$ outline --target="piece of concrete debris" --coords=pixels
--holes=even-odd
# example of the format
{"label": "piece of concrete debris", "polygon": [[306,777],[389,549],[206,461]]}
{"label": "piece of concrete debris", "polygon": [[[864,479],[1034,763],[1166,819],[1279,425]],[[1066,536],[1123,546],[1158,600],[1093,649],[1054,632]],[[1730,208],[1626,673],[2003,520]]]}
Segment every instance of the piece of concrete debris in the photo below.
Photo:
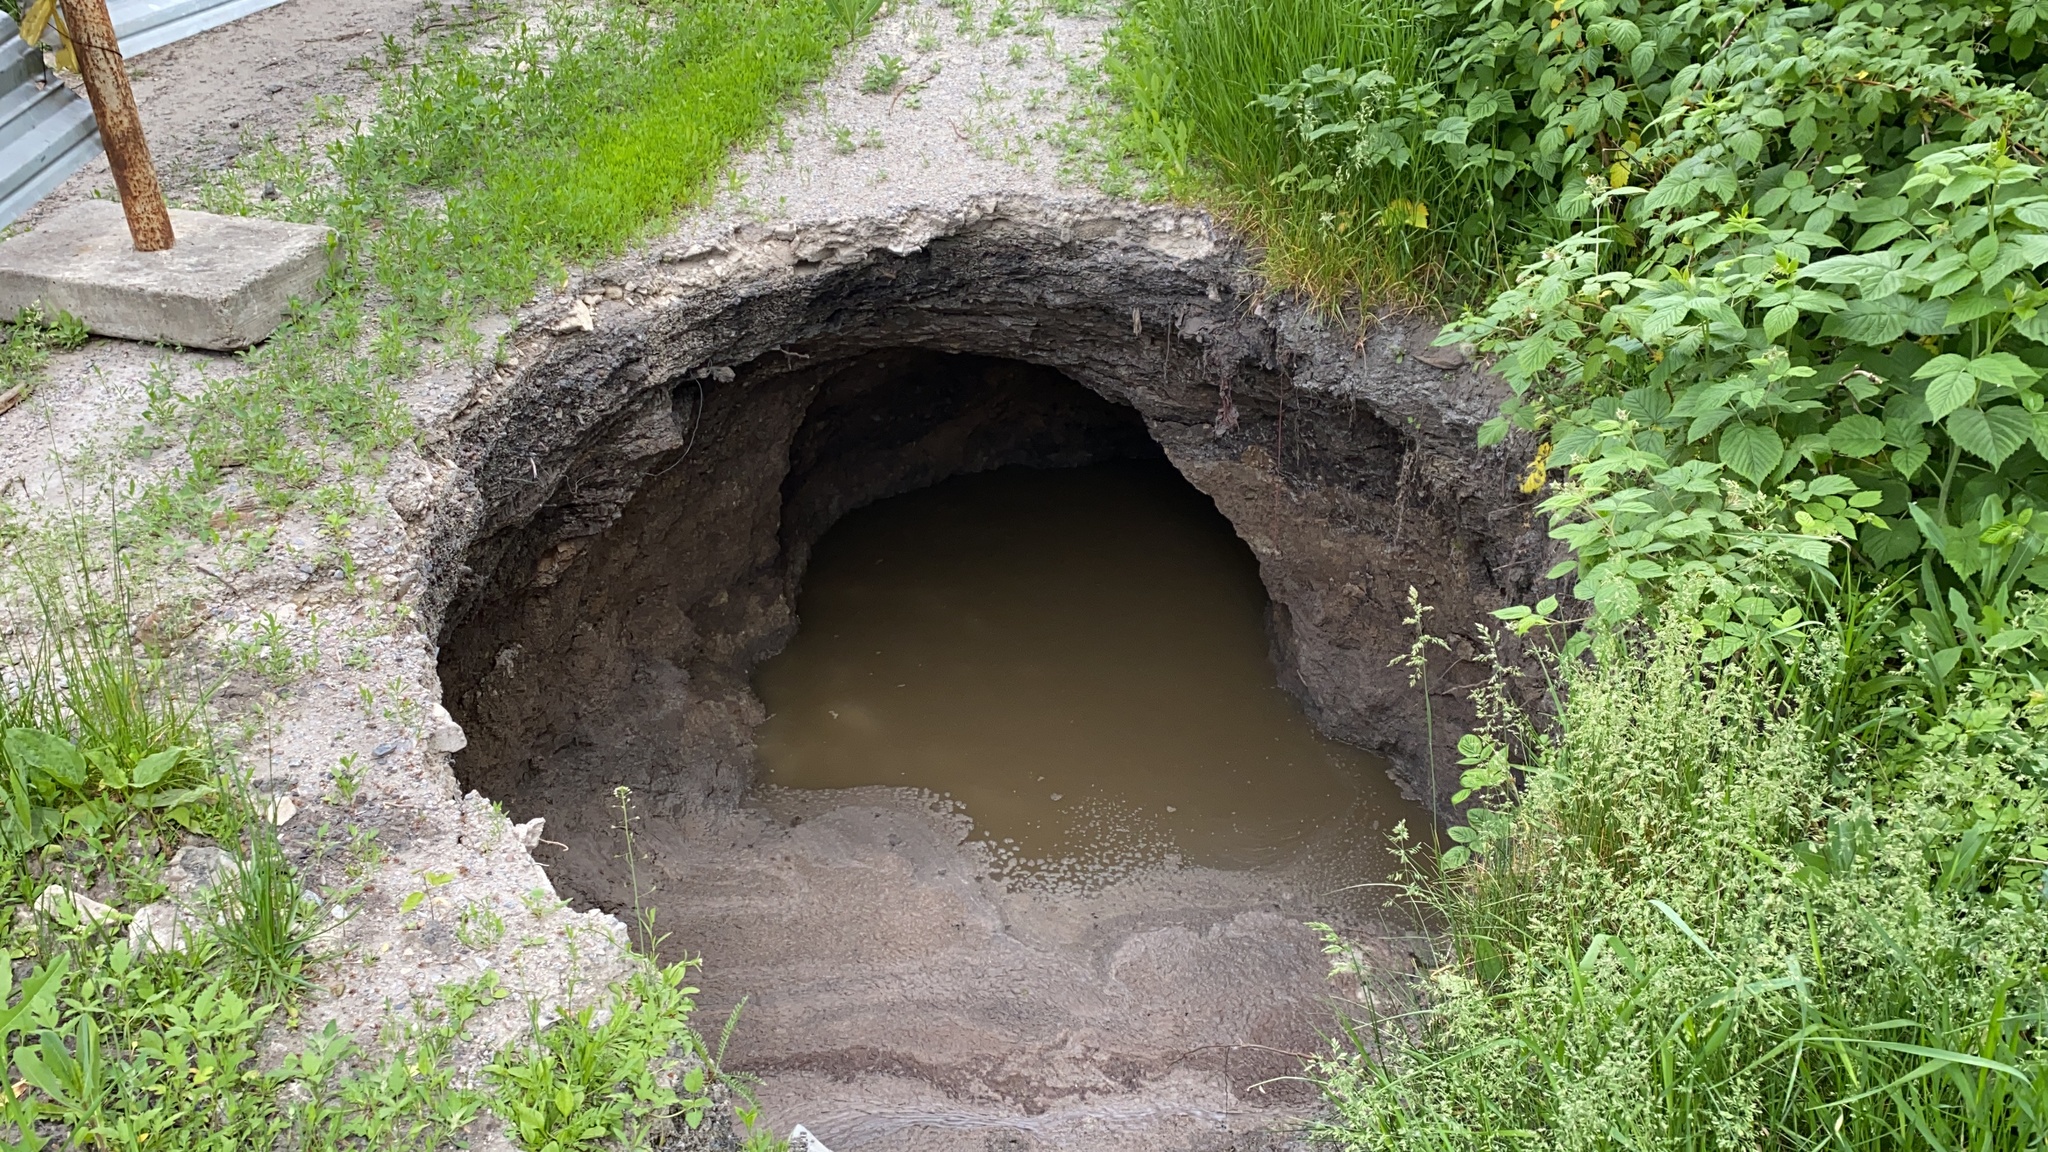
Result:
{"label": "piece of concrete debris", "polygon": [[66,906],[75,913],[79,920],[97,926],[104,926],[118,921],[122,916],[115,908],[53,883],[45,887],[31,904],[34,913],[46,919],[62,920]]}
{"label": "piece of concrete debris", "polygon": [[790,1152],[830,1152],[829,1148],[803,1125],[799,1124],[793,1128],[788,1139]]}
{"label": "piece of concrete debris", "polygon": [[426,742],[431,750],[451,754],[463,750],[467,744],[466,734],[443,705],[437,702],[433,706]]}
{"label": "piece of concrete debris", "polygon": [[1464,346],[1448,346],[1446,347],[1430,347],[1416,353],[1416,359],[1425,364],[1442,370],[1451,371],[1463,367],[1471,360]]}
{"label": "piece of concrete debris", "polygon": [[178,242],[167,251],[135,252],[120,205],[111,201],[84,201],[58,212],[33,231],[0,243],[0,318],[10,319],[33,306],[50,316],[69,312],[96,335],[214,350],[237,350],[262,340],[279,327],[293,300],[316,300],[337,250],[333,230],[322,226],[176,210],[170,212]]}
{"label": "piece of concrete debris", "polygon": [[542,840],[545,818],[537,817],[525,822],[514,825],[512,830],[519,841],[527,850],[531,851],[537,848]]}
{"label": "piece of concrete debris", "polygon": [[593,331],[595,326],[591,304],[581,299],[573,300],[566,315],[552,326],[552,331],[559,334],[565,334],[578,331],[587,332]]}
{"label": "piece of concrete debris", "polygon": [[281,794],[260,802],[259,809],[265,820],[274,826],[282,826],[289,822],[298,812],[297,804],[289,794]]}
{"label": "piece of concrete debris", "polygon": [[132,954],[138,957],[159,952],[183,951],[204,931],[204,922],[172,902],[163,901],[146,905],[136,911],[131,920],[127,937]]}

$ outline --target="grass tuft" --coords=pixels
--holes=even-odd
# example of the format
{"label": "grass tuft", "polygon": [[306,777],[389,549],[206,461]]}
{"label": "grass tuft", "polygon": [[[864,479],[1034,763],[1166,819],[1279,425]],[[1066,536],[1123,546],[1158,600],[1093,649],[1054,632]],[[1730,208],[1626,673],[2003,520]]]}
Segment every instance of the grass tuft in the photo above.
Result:
{"label": "grass tuft", "polygon": [[1267,273],[1325,303],[1431,304],[1475,298],[1498,277],[1513,230],[1486,190],[1435,153],[1420,151],[1399,167],[1350,165],[1334,145],[1304,139],[1290,110],[1266,103],[1313,68],[1387,75],[1395,85],[1409,85],[1426,74],[1443,36],[1421,6],[1406,0],[1334,3],[1329,0],[1136,0],[1114,32],[1106,64],[1113,94],[1124,107],[1119,141],[1170,195],[1204,202],[1231,219],[1264,245]]}

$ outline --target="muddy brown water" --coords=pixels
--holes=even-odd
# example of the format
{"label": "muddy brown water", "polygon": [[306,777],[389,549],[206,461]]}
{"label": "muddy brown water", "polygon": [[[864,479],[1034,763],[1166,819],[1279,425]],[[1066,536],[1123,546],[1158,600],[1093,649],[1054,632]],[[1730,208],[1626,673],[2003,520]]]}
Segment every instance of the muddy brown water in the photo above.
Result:
{"label": "muddy brown water", "polygon": [[955,800],[1011,878],[1092,883],[1167,861],[1230,869],[1273,864],[1340,829],[1368,836],[1420,812],[1401,797],[1380,758],[1320,736],[1275,680],[1256,561],[1220,514],[1162,459],[1053,470],[1014,467],[953,480],[851,513],[822,538],[811,557],[798,606],[801,629],[789,647],[756,670],[755,687],[771,715],[757,732],[761,784],[770,788],[831,789],[878,785],[923,789]]}

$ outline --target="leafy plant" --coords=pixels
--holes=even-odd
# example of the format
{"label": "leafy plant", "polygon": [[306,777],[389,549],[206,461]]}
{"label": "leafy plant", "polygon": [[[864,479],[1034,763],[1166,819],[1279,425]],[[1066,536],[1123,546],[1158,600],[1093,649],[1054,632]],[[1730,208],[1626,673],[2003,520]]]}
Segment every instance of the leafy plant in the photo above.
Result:
{"label": "leafy plant", "polygon": [[1482,291],[1493,282],[1513,241],[1512,213],[1486,195],[1494,186],[1467,173],[1454,159],[1428,146],[1409,147],[1395,163],[1366,163],[1350,158],[1346,133],[1377,137],[1366,125],[1382,99],[1427,77],[1440,43],[1440,26],[1409,0],[1339,3],[1328,0],[1140,0],[1115,29],[1105,66],[1122,109],[1117,135],[1124,151],[1137,157],[1162,191],[1204,199],[1253,231],[1265,243],[1268,273],[1329,303],[1354,293],[1365,301],[1430,299],[1433,294]]}
{"label": "leafy plant", "polygon": [[47,362],[51,349],[68,350],[82,346],[90,335],[78,319],[67,312],[58,312],[55,317],[47,317],[42,309],[32,306],[22,310],[12,321],[5,324],[6,336],[0,343],[0,392],[31,387]]}
{"label": "leafy plant", "polygon": [[252,987],[276,997],[304,985],[303,970],[310,957],[311,947],[331,925],[283,854],[274,828],[259,818],[249,824],[248,855],[237,864],[217,895],[215,933],[233,963],[246,967]]}
{"label": "leafy plant", "polygon": [[901,58],[884,53],[868,65],[859,83],[859,90],[866,94],[875,95],[889,94],[895,92],[905,73],[905,64]]}
{"label": "leafy plant", "polygon": [[692,1131],[702,1125],[711,1101],[705,1094],[706,1068],[687,1021],[697,989],[686,984],[690,964],[681,963],[662,969],[642,969],[612,994],[605,1017],[592,1004],[549,1027],[540,1028],[536,1008],[531,1046],[502,1054],[484,1072],[498,1090],[493,1105],[530,1152],[562,1152],[606,1146],[613,1141],[636,1147],[654,1125],[679,1120]]}
{"label": "leafy plant", "polygon": [[[1319,1134],[1343,1149],[1602,1147],[2033,1148],[2048,1125],[2040,974],[2048,939],[2036,872],[1999,884],[2048,833],[2028,754],[1951,755],[1952,772],[1903,778],[1877,800],[1834,772],[1801,697],[1823,685],[1787,690],[1765,660],[1708,658],[1692,602],[1675,600],[1654,636],[1596,637],[1583,658],[1563,662],[1556,725],[1515,730],[1521,786],[1445,854],[1446,877],[1409,884],[1407,894],[1444,931],[1442,959],[1413,983],[1354,964],[1347,969],[1379,982],[1375,1002],[1409,1006],[1355,1021],[1316,1072],[1334,1111]],[[1506,784],[1506,743],[1472,736],[1462,746],[1480,789]],[[1824,657],[1827,644],[1810,642],[1794,659]]]}

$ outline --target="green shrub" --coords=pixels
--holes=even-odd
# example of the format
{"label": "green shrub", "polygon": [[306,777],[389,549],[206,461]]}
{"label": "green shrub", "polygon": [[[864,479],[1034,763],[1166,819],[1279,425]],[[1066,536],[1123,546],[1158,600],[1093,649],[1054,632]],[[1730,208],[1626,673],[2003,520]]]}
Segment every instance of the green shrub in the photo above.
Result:
{"label": "green shrub", "polygon": [[[1516,795],[1491,794],[1496,818],[1473,821],[1475,857],[1441,882],[1411,890],[1447,928],[1447,955],[1424,980],[1415,1016],[1376,1020],[1351,1033],[1356,1046],[1317,1069],[1337,1114],[1320,1132],[1346,1149],[1649,1148],[2035,1148],[2048,1132],[2048,1062],[2039,1046],[2048,1011],[2048,927],[2035,872],[2022,885],[1999,880],[2048,833],[2039,801],[2012,813],[2010,835],[1992,836],[1942,814],[1960,797],[2000,810],[2007,795],[2032,792],[2035,766],[2026,756],[1986,754],[1877,794],[1827,756],[1802,707],[1765,664],[1705,658],[1694,605],[1679,597],[1658,634],[1630,642],[1609,637],[1560,669],[1564,690],[1553,736],[1520,733],[1530,750]],[[1470,759],[1490,761],[1502,746],[1473,736]]]}

